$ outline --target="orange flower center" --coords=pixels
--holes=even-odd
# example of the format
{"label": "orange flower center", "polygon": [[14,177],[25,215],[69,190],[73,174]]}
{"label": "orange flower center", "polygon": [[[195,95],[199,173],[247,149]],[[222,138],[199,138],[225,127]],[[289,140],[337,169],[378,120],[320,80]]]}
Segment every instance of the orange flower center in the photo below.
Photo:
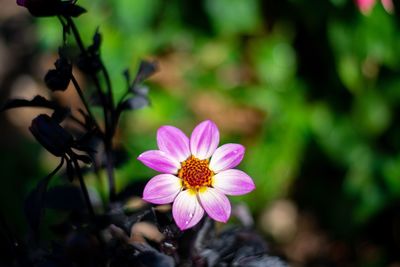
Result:
{"label": "orange flower center", "polygon": [[183,180],[183,184],[186,188],[193,189],[198,189],[204,186],[211,186],[212,178],[214,174],[208,167],[209,163],[209,160],[200,160],[192,156],[187,159],[181,163],[181,167],[178,173],[178,177]]}

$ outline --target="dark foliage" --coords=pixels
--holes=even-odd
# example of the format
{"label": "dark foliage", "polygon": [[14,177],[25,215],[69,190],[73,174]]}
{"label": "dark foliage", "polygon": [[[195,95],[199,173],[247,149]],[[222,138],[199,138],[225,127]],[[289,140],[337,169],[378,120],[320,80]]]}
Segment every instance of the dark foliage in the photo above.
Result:
{"label": "dark foliage", "polygon": [[[127,208],[127,204],[134,196],[141,197],[144,184],[135,183],[116,194],[115,190],[114,173],[115,166],[126,158],[126,152],[113,146],[113,140],[122,111],[136,110],[149,105],[148,88],[143,85],[144,81],[159,69],[155,62],[141,61],[135,77],[130,77],[129,71],[125,71],[126,91],[121,99],[114,101],[111,80],[100,55],[102,37],[98,29],[94,32],[91,45],[86,48],[72,18],[80,15],[86,11],[77,5],[76,1],[48,0],[19,0],[18,4],[25,7],[35,16],[57,16],[61,24],[64,38],[59,57],[55,63],[55,69],[50,69],[43,80],[51,91],[66,91],[72,84],[85,108],[77,110],[81,116],[77,118],[69,108],[60,106],[56,101],[37,96],[30,100],[19,99],[9,100],[0,111],[24,107],[37,107],[46,108],[52,111],[51,115],[41,114],[34,118],[29,129],[37,141],[49,152],[60,159],[59,165],[47,176],[41,180],[26,198],[24,210],[30,228],[28,240],[22,241],[9,237],[3,250],[11,252],[6,262],[11,262],[13,266],[30,266],[45,267],[110,266],[114,267],[135,266],[152,267],[187,266],[287,266],[279,259],[269,256],[267,246],[259,235],[247,228],[236,228],[217,232],[213,223],[208,219],[204,219],[202,223],[189,231],[181,232],[174,223],[170,211],[162,212],[151,206],[144,204],[136,208]],[[88,172],[99,172],[102,168],[107,173],[109,193],[102,211],[91,198],[82,174]],[[86,74],[96,91],[89,102],[73,73],[74,63]],[[133,239],[132,230],[139,222],[145,222],[150,225],[163,237],[154,241],[143,233],[140,241]],[[49,240],[43,240],[41,233],[44,214],[51,210],[56,216],[58,222],[48,225],[51,233],[46,236]],[[68,55],[64,53],[69,37],[74,40],[79,50],[79,55]],[[66,180],[51,186],[52,179],[64,165]],[[93,105],[101,106],[103,113],[102,122],[92,114],[91,109]],[[73,130],[67,126],[69,122],[73,122],[79,126],[79,130]]]}
{"label": "dark foliage", "polygon": [[60,57],[55,63],[55,67],[57,68],[49,70],[44,79],[47,86],[50,90],[55,91],[62,91],[66,90],[69,84],[72,77],[72,65],[65,57],[61,56]]}
{"label": "dark foliage", "polygon": [[22,6],[26,7],[33,16],[42,17],[55,16],[59,15],[77,17],[86,12],[85,9],[75,4],[76,0],[69,0],[65,1],[61,0],[18,0],[17,3]]}
{"label": "dark foliage", "polygon": [[70,134],[53,119],[45,114],[41,114],[34,119],[29,129],[38,142],[51,153],[56,156],[59,157],[67,153],[73,142],[73,138],[71,134]]}

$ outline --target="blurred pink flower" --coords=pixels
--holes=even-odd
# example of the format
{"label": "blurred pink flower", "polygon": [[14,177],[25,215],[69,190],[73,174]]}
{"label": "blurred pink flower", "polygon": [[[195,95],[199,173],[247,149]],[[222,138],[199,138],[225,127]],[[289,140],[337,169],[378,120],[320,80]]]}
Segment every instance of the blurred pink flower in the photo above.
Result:
{"label": "blurred pink flower", "polygon": [[[375,0],[355,0],[356,4],[361,12],[366,15],[370,13],[373,8],[375,4]],[[393,13],[394,11],[394,6],[392,0],[381,0],[381,2],[385,10],[389,13]]]}
{"label": "blurred pink flower", "polygon": [[383,6],[388,13],[393,13],[394,11],[394,5],[392,0],[381,0],[381,2]]}
{"label": "blurred pink flower", "polygon": [[225,222],[229,219],[231,211],[231,205],[226,195],[240,195],[248,193],[256,188],[252,179],[245,173],[234,168],[240,163],[244,156],[245,148],[239,144],[226,144],[219,147],[219,130],[212,121],[208,120],[202,122],[196,126],[191,135],[190,139],[178,128],[171,126],[163,126],[158,129],[157,136],[158,150],[151,150],[143,153],[137,158],[145,165],[161,173],[150,180],[145,187],[143,194],[143,199],[153,204],[165,204],[173,202],[172,211],[174,220],[180,229],[184,230],[194,226],[201,220],[205,212],[216,221]]}

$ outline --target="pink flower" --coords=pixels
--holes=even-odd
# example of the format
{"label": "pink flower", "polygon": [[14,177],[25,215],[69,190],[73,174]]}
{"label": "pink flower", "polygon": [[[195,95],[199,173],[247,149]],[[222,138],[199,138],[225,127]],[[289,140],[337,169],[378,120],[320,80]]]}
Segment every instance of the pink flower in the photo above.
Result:
{"label": "pink flower", "polygon": [[[355,0],[356,4],[361,12],[366,15],[370,13],[375,4],[375,0]],[[381,0],[381,2],[384,8],[388,13],[392,13],[394,12],[394,8],[393,1],[391,0]]]}
{"label": "pink flower", "polygon": [[157,136],[158,150],[151,150],[143,153],[137,158],[145,165],[161,173],[150,180],[145,187],[143,194],[143,199],[153,204],[165,204],[173,202],[172,209],[173,218],[180,229],[184,230],[194,226],[201,220],[205,212],[216,221],[225,222],[229,219],[231,211],[231,205],[226,195],[240,195],[248,193],[255,189],[255,184],[247,174],[234,168],[240,163],[244,156],[245,148],[238,144],[226,144],[219,147],[219,130],[212,121],[208,120],[202,122],[196,126],[191,135],[190,139],[178,128],[171,126],[163,126],[158,129]]}

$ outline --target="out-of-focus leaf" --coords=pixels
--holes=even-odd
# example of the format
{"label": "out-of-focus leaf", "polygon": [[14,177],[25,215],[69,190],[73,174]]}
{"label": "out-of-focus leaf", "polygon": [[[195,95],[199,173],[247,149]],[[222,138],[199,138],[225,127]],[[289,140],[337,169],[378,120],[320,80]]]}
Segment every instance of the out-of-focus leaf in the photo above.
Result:
{"label": "out-of-focus leaf", "polygon": [[137,256],[138,261],[142,264],[147,267],[171,267],[175,266],[175,264],[173,258],[167,255],[161,253],[149,246],[144,244],[135,244],[134,246],[136,249],[140,251],[140,252]]}
{"label": "out-of-focus leaf", "polygon": [[[201,261],[205,261],[209,266],[213,266],[217,264],[226,264],[230,266],[236,266],[241,259],[247,258],[268,256],[267,254],[268,250],[267,245],[263,239],[256,233],[248,230],[238,229],[230,229],[225,231],[218,235],[213,231],[210,222],[206,220],[202,228],[199,232],[193,247],[195,248],[194,257],[199,259]],[[253,265],[257,267],[262,265]],[[246,265],[238,265],[242,267]]]}
{"label": "out-of-focus leaf", "polygon": [[289,40],[285,40],[278,36],[274,36],[269,38],[259,40],[254,43],[254,48],[256,52],[252,54],[257,74],[259,79],[266,84],[279,88],[281,87],[285,89],[285,85],[290,82],[296,71],[296,55],[292,46],[289,42]]}
{"label": "out-of-focus leaf", "polygon": [[117,195],[116,199],[120,201],[124,201],[134,196],[141,197],[142,197],[143,191],[144,188],[147,182],[145,178],[141,179],[138,176],[137,178],[138,181],[136,181],[132,182],[124,187]]}
{"label": "out-of-focus leaf", "polygon": [[[157,72],[158,68],[157,62],[153,61],[153,62],[142,60],[140,63],[140,65],[137,73],[135,78],[134,85],[139,84],[141,83],[152,75],[156,72]],[[134,87],[133,85],[133,87],[132,90]]]}
{"label": "out-of-focus leaf", "polygon": [[352,93],[356,93],[362,89],[362,78],[359,63],[354,57],[350,55],[346,55],[338,59],[338,72],[340,77],[342,81],[346,86]]}
{"label": "out-of-focus leaf", "polygon": [[277,257],[263,255],[261,256],[253,256],[245,257],[235,260],[232,262],[232,266],[245,267],[286,267],[290,266]]}
{"label": "out-of-focus leaf", "polygon": [[255,0],[206,0],[205,3],[206,9],[212,20],[216,29],[223,35],[232,35],[242,33],[251,33],[255,31],[260,20],[259,6],[260,2]]}
{"label": "out-of-focus leaf", "polygon": [[146,215],[150,214],[150,210],[141,211],[133,213],[126,213],[122,207],[117,207],[107,212],[109,213],[105,215],[105,219],[110,223],[108,224],[113,224],[125,231],[125,233],[129,235],[131,233],[131,229],[134,224],[145,217]]}
{"label": "out-of-focus leaf", "polygon": [[143,108],[150,105],[150,102],[148,98],[144,96],[140,95],[137,95],[133,97],[128,99],[121,103],[120,109],[123,110],[135,110]]}

